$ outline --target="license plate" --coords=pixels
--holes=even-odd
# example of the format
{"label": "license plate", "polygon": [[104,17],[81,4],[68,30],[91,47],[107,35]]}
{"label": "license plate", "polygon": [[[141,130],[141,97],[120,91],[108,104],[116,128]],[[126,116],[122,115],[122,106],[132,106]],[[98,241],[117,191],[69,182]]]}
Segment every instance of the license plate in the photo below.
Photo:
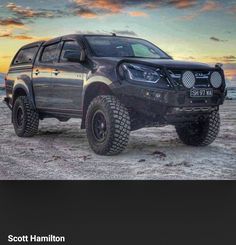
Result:
{"label": "license plate", "polygon": [[213,95],[213,90],[211,89],[192,89],[190,92],[190,97],[212,97]]}

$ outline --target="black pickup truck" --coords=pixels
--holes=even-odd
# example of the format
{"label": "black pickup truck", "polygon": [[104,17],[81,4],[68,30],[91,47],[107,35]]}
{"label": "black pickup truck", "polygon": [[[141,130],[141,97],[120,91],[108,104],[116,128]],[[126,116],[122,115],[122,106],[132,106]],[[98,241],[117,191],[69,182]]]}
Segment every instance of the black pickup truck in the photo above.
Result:
{"label": "black pickup truck", "polygon": [[39,120],[52,117],[64,121],[74,118],[82,118],[81,128],[86,128],[89,144],[95,153],[103,155],[112,155],[120,153],[127,146],[130,132],[145,127],[160,126],[170,124],[175,126],[179,138],[187,145],[204,146],[213,142],[217,136],[220,126],[219,105],[223,104],[226,94],[224,74],[220,64],[213,67],[202,63],[178,61],[173,60],[169,55],[153,44],[143,39],[118,36],[114,35],[69,35],[56,38],[48,41],[36,42],[23,46],[14,57],[6,78],[6,96],[4,100],[12,111],[12,120],[16,134],[21,137],[30,137],[37,133]]}

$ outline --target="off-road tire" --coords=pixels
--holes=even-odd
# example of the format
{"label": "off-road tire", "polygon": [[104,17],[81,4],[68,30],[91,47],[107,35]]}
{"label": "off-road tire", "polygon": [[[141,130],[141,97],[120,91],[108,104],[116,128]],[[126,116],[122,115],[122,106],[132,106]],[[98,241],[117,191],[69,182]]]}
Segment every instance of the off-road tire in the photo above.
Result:
{"label": "off-road tire", "polygon": [[[94,98],[88,108],[86,115],[86,122],[85,122],[88,141],[92,149],[96,154],[103,155],[114,155],[118,154],[124,150],[128,144],[130,131],[130,119],[128,111],[125,106],[121,104],[119,100],[116,97],[108,95],[102,95]],[[93,129],[93,119],[98,112],[102,113],[106,122],[106,135],[103,142],[98,142],[95,136]]]}
{"label": "off-road tire", "polygon": [[220,118],[219,111],[213,111],[207,118],[207,119],[187,124],[184,126],[176,126],[176,131],[180,139],[183,143],[187,145],[198,146],[206,146],[212,143],[216,138],[219,132],[220,126]]}
{"label": "off-road tire", "polygon": [[[39,117],[38,113],[34,110],[32,104],[27,97],[28,96],[19,96],[16,100],[13,107],[12,116],[12,120],[14,127],[16,135],[20,137],[31,137],[35,135],[38,131],[39,121]],[[22,118],[22,125],[20,126],[18,125],[17,118],[17,114],[20,107],[23,113]]]}

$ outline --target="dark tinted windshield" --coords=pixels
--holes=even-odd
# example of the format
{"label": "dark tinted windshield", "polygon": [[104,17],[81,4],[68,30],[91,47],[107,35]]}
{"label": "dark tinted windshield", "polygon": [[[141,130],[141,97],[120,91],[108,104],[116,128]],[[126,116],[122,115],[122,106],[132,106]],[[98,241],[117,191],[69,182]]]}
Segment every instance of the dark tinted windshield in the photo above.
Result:
{"label": "dark tinted windshield", "polygon": [[87,41],[95,56],[102,57],[131,57],[154,58],[170,58],[162,51],[154,45],[150,43],[147,41],[139,39],[122,37],[108,36],[86,36]]}

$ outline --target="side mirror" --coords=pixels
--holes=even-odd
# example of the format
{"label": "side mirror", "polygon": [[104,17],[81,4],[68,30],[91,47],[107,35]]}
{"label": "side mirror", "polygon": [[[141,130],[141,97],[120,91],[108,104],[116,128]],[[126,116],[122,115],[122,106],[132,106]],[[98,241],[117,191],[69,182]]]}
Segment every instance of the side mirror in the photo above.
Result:
{"label": "side mirror", "polygon": [[85,60],[85,51],[83,50],[80,51],[82,52],[76,51],[66,51],[64,54],[63,58],[66,59],[71,62],[84,62]]}

